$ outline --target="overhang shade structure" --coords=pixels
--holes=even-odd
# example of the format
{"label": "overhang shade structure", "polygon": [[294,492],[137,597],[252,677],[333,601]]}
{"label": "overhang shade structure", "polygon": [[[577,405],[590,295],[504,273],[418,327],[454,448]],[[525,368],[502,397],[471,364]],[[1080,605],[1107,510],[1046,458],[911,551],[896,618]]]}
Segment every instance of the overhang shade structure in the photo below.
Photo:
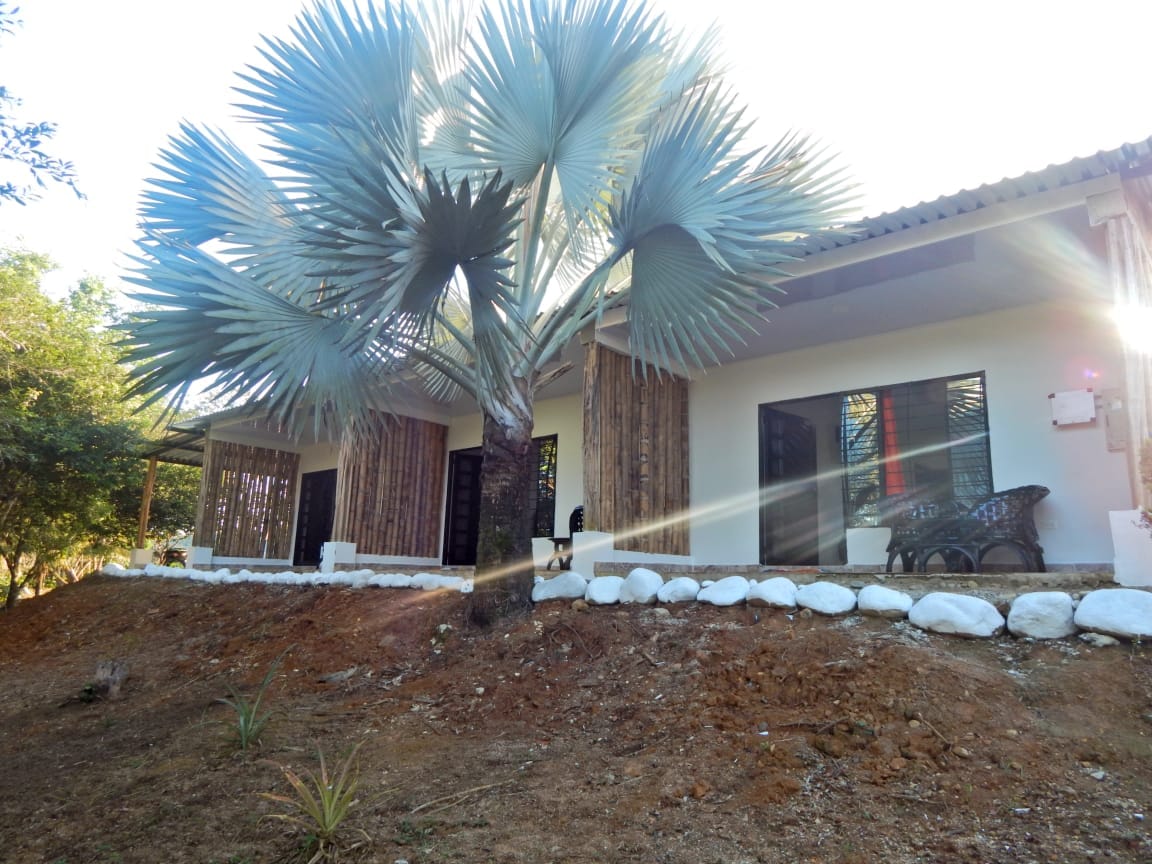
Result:
{"label": "overhang shade structure", "polygon": [[164,436],[157,441],[148,442],[139,455],[148,460],[148,465],[140,510],[136,548],[144,550],[147,539],[147,533],[158,462],[165,462],[200,467],[204,465],[206,425],[194,424],[179,424],[168,427]]}

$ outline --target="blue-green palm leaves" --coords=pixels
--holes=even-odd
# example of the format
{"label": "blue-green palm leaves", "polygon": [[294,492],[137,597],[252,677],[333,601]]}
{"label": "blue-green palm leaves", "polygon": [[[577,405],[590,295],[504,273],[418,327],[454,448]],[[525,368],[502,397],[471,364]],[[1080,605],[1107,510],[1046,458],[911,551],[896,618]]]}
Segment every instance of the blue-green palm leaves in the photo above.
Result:
{"label": "blue-green palm leaves", "polygon": [[625,0],[505,0],[484,7],[473,22],[454,3],[355,5],[316,4],[303,12],[288,39],[265,40],[262,64],[242,74],[240,108],[262,129],[269,158],[261,164],[217,133],[187,123],[164,152],[142,208],[144,232],[133,277],[148,307],[127,330],[139,389],[160,398],[180,397],[193,378],[212,377],[224,397],[259,399],[287,421],[352,423],[389,401],[399,381],[421,381],[435,397],[464,390],[492,415],[534,390],[544,365],[609,306],[626,306],[633,352],[665,368],[706,365],[754,323],[798,236],[828,227],[844,202],[844,186],[804,138],[790,138],[763,152],[749,145],[750,126],[713,73],[711,38],[689,45],[644,3]]}

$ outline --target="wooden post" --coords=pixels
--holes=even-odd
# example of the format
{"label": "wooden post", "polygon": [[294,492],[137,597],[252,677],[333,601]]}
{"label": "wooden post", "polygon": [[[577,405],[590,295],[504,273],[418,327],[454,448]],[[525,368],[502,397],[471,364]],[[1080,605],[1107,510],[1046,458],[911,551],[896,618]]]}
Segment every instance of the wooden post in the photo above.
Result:
{"label": "wooden post", "polygon": [[141,549],[145,548],[148,524],[150,516],[150,508],[154,490],[158,458],[154,455],[150,457],[143,491],[138,530],[136,548]]}
{"label": "wooden post", "polygon": [[586,346],[583,386],[583,448],[584,452],[582,497],[584,509],[584,530],[603,531],[605,524],[602,513],[602,487],[603,469],[601,463],[601,398],[602,372],[600,363],[602,347],[594,341],[589,341]]}

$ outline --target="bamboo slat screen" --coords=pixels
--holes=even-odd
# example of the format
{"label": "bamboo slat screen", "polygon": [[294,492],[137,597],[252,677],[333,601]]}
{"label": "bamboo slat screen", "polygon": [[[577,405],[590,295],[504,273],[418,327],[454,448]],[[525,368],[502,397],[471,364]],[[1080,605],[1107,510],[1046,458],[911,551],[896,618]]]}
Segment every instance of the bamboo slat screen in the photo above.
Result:
{"label": "bamboo slat screen", "polygon": [[442,511],[448,427],[412,418],[378,416],[370,432],[342,443],[337,485],[337,507],[333,536],[340,541],[356,543],[359,554],[423,557],[438,557],[440,545],[440,515]]}
{"label": "bamboo slat screen", "polygon": [[584,393],[584,500],[586,528],[616,534],[615,548],[638,552],[690,555],[687,515],[689,503],[688,381],[684,379],[651,370],[646,379],[633,369],[634,360],[593,342],[586,355]]}
{"label": "bamboo slat screen", "polygon": [[222,441],[209,440],[206,445],[195,538],[197,545],[211,547],[215,556],[288,559],[291,549],[299,455],[295,453]]}

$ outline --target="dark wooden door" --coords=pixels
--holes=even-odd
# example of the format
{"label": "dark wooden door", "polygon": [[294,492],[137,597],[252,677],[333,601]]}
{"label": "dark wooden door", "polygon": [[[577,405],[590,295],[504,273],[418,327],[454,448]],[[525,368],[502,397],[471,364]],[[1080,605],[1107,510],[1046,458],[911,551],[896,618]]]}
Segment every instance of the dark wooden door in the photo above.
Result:
{"label": "dark wooden door", "polygon": [[767,565],[814,565],[819,563],[819,554],[816,435],[812,422],[805,418],[766,406],[760,406],[760,553],[761,563]]}
{"label": "dark wooden door", "polygon": [[482,456],[480,447],[467,450],[454,451],[449,454],[449,466],[443,561],[444,565],[475,566],[478,535],[480,503],[480,483]]}
{"label": "dark wooden door", "polygon": [[320,564],[322,545],[331,539],[335,510],[337,469],[303,473],[301,479],[299,504],[293,563],[298,566],[315,566]]}

